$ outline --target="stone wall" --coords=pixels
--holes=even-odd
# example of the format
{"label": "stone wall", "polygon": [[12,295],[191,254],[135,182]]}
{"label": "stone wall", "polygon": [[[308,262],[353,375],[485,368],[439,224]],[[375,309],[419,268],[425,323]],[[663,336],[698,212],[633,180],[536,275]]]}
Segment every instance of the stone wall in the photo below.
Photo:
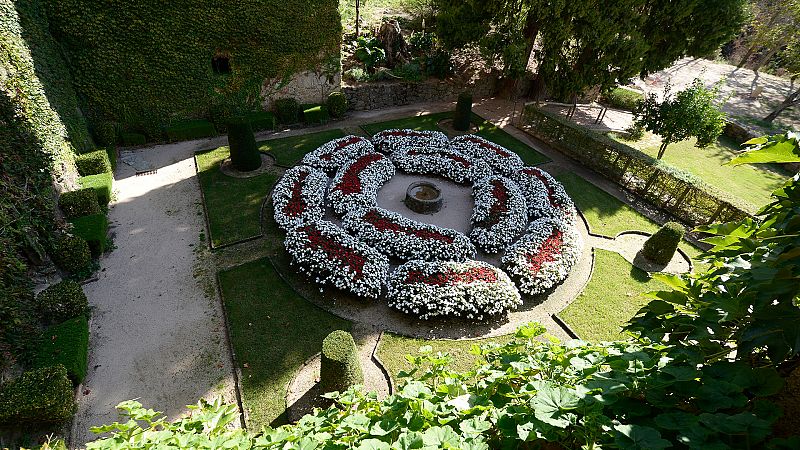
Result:
{"label": "stone wall", "polygon": [[448,81],[434,80],[428,80],[421,82],[400,82],[360,83],[353,85],[342,85],[342,92],[346,95],[351,110],[370,110],[410,104],[439,101],[456,100],[459,94],[465,90],[472,91],[474,99],[489,97],[495,94],[497,87],[497,77],[492,74],[487,74],[466,86]]}
{"label": "stone wall", "polygon": [[341,84],[341,71],[334,74],[317,73],[310,71],[295,73],[287,83],[282,83],[280,79],[275,79],[265,80],[261,90],[262,106],[267,111],[271,110],[273,102],[279,98],[290,97],[295,99],[301,104],[315,104],[324,103],[331,92],[338,89]]}

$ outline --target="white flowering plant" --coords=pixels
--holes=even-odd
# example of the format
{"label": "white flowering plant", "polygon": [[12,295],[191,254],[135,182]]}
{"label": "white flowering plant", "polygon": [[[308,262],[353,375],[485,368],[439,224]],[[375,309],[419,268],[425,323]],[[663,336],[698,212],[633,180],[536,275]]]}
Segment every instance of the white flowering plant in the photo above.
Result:
{"label": "white flowering plant", "polygon": [[448,147],[406,147],[395,150],[391,155],[391,159],[397,167],[407,173],[417,174],[438,175],[455,182],[463,184],[477,182],[491,175],[492,171],[487,164],[480,160],[476,160]]}
{"label": "white flowering plant", "polygon": [[524,236],[510,247],[506,251],[501,260],[502,267],[512,278],[521,292],[533,295],[543,293],[560,283],[567,277],[570,271],[580,258],[583,247],[583,240],[574,224],[568,224],[558,219],[548,218],[542,218],[532,222]]}
{"label": "white flowering plant", "polygon": [[488,164],[494,173],[509,177],[521,170],[524,166],[524,163],[516,153],[504,147],[477,135],[467,134],[468,135],[457,136],[451,140],[451,147],[459,151],[474,160],[480,160]]}
{"label": "white flowering plant", "polygon": [[473,188],[473,194],[475,202],[471,220],[473,228],[470,233],[470,238],[477,247],[488,253],[496,253],[502,250],[519,236],[525,230],[528,220],[525,198],[516,183],[505,177],[495,175],[478,182]]}
{"label": "white flowering plant", "polygon": [[288,232],[284,242],[285,247],[291,258],[291,264],[299,268],[300,272],[322,285],[330,285],[342,290],[351,292],[356,295],[376,299],[381,293],[383,284],[389,271],[389,263],[387,257],[368,245],[359,241],[331,222],[322,220],[305,224]]}
{"label": "white flowering plant", "polygon": [[332,174],[339,170],[342,165],[363,155],[375,152],[374,147],[370,140],[359,136],[350,135],[341,138],[335,139],[324,144],[313,151],[305,155],[302,160],[302,164],[312,166],[322,170],[327,173]]}
{"label": "white flowering plant", "polygon": [[312,222],[322,219],[324,215],[324,199],[328,178],[323,171],[309,166],[296,166],[286,171],[286,172],[276,185],[272,193],[274,209],[274,219],[281,228],[288,231],[308,222]]}
{"label": "white flowering plant", "polygon": [[413,259],[434,260],[448,260],[461,261],[475,256],[476,249],[467,237],[458,231],[412,220],[405,217],[398,213],[380,208],[375,207],[347,213],[343,220],[343,226],[357,238],[387,255],[405,260]]}
{"label": "white flowering plant", "polygon": [[482,320],[491,316],[497,316],[519,307],[522,303],[521,296],[511,280],[503,271],[485,262],[470,260],[463,262],[444,261],[430,262],[412,260],[402,265],[391,275],[387,284],[387,298],[389,306],[408,314],[412,314],[424,320],[436,317],[459,317],[476,320]]}
{"label": "white flowering plant", "polygon": [[[577,210],[572,200],[560,183],[548,173],[535,167],[526,166],[512,177],[525,195],[526,201],[530,199],[529,212],[532,218],[549,217],[556,218],[571,224],[577,220]],[[546,208],[542,206],[541,196],[545,195],[550,206]]]}
{"label": "white flowering plant", "polygon": [[361,156],[347,163],[340,168],[328,190],[328,202],[337,214],[342,215],[348,211],[361,209],[375,206],[377,201],[377,193],[381,186],[393,177],[395,173],[395,167],[387,156],[377,153],[370,153]]}
{"label": "white flowering plant", "polygon": [[439,131],[404,129],[389,129],[377,133],[372,136],[372,142],[376,150],[389,154],[395,151],[408,147],[449,147],[449,140],[446,134]]}

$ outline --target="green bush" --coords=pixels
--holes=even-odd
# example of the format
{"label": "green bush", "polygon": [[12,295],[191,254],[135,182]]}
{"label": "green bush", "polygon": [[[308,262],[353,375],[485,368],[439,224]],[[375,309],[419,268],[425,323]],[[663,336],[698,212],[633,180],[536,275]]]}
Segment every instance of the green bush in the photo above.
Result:
{"label": "green bush", "polygon": [[112,196],[113,182],[113,177],[111,173],[101,173],[101,174],[85,176],[79,179],[79,183],[82,188],[90,188],[96,191],[98,202],[101,206],[106,206],[110,201]]}
{"label": "green bush", "polygon": [[645,242],[642,251],[642,256],[651,261],[660,264],[666,264],[670,262],[683,238],[685,231],[684,227],[680,223],[674,222],[667,222],[654,234]]}
{"label": "green bush", "polygon": [[277,120],[282,124],[293,124],[299,122],[300,108],[299,102],[292,98],[281,98],[274,101],[274,110]]}
{"label": "green bush", "polygon": [[434,76],[441,79],[446,78],[453,70],[453,66],[451,62],[450,53],[444,49],[439,49],[429,56],[425,58],[425,71],[426,75]]}
{"label": "green bush", "polygon": [[261,111],[259,112],[253,112],[249,113],[245,116],[249,121],[253,131],[274,130],[276,126],[276,120],[275,115],[271,112]]}
{"label": "green bush", "polygon": [[114,147],[117,143],[117,125],[112,122],[101,122],[94,128],[94,136],[97,144],[103,147]]}
{"label": "green bush", "polygon": [[644,99],[643,93],[624,88],[617,87],[602,96],[602,102],[610,107],[630,111],[634,111]]}
{"label": "green bush", "polygon": [[410,81],[418,81],[422,80],[423,76],[422,70],[419,64],[415,62],[410,62],[396,67],[390,72],[394,75],[405,80]]}
{"label": "green bush", "polygon": [[113,171],[106,149],[99,149],[88,153],[77,155],[75,161],[79,174],[83,176],[99,174]]}
{"label": "green bush", "polygon": [[312,125],[323,124],[329,120],[329,115],[326,106],[322,105],[303,105],[303,120],[305,124]]}
{"label": "green bush", "polygon": [[86,269],[89,265],[91,261],[91,253],[88,243],[81,237],[68,234],[60,234],[55,237],[51,256],[56,265],[65,272],[72,274],[78,273]]}
{"label": "green bush", "polygon": [[91,254],[95,258],[100,256],[106,249],[108,238],[108,221],[106,215],[101,213],[80,217],[70,220],[73,226],[72,233],[73,234],[82,238],[86,241],[89,246]]}
{"label": "green bush", "polygon": [[89,329],[87,316],[80,316],[50,327],[42,334],[42,338],[34,359],[34,367],[41,368],[61,365],[66,368],[68,377],[76,385],[80,384],[86,376],[88,361]]}
{"label": "green bush", "polygon": [[80,316],[86,316],[88,312],[88,300],[80,284],[71,280],[62,280],[62,281],[48,287],[39,293],[35,299],[36,309],[41,319],[46,323],[59,323]]}
{"label": "green bush", "polygon": [[105,150],[108,156],[112,171],[116,170],[117,164],[117,151],[116,146],[106,146]]}
{"label": "green bush", "polygon": [[257,169],[261,166],[261,158],[250,123],[245,117],[235,117],[230,120],[227,125],[228,131],[228,138],[232,165],[238,170],[243,172],[250,171]]}
{"label": "green bush", "polygon": [[216,130],[213,124],[207,120],[201,119],[196,119],[194,120],[187,120],[176,123],[166,128],[166,134],[169,141],[172,142],[198,139],[203,138],[212,137],[217,134]]}
{"label": "green bush", "polygon": [[0,388],[0,424],[16,425],[31,423],[60,423],[71,419],[76,409],[73,386],[67,375],[67,371],[63,365],[54,366],[27,371],[16,379],[7,383]]}
{"label": "green bush", "polygon": [[329,94],[327,101],[327,108],[330,115],[335,118],[339,118],[343,117],[346,112],[348,108],[348,102],[346,97],[344,93],[337,91]]}
{"label": "green bush", "polygon": [[337,330],[332,332],[323,340],[321,358],[320,381],[322,392],[344,391],[352,386],[363,383],[363,375],[355,344],[351,334],[342,330]]}
{"label": "green bush", "polygon": [[65,192],[60,195],[58,200],[59,206],[64,214],[69,219],[86,215],[95,214],[100,212],[98,196],[94,188],[82,188],[74,191]]}
{"label": "green bush", "polygon": [[458,98],[455,114],[453,120],[453,127],[459,131],[468,131],[470,126],[471,118],[472,98],[472,94],[468,92],[462,92]]}
{"label": "green bush", "polygon": [[122,145],[127,146],[139,146],[147,144],[147,139],[144,134],[131,132],[126,133],[121,133],[120,136]]}

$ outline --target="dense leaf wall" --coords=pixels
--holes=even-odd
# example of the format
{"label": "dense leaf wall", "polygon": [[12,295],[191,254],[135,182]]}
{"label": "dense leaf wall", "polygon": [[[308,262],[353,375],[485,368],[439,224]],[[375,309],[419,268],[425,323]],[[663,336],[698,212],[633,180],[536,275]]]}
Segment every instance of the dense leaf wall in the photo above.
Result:
{"label": "dense leaf wall", "polygon": [[[341,29],[337,0],[172,0],[44,0],[48,5],[51,30],[66,52],[76,87],[84,101],[84,109],[92,122],[114,121],[133,131],[145,132],[152,137],[159,135],[163,127],[176,118],[209,117],[220,104],[235,103],[237,107],[254,109],[258,106],[261,86],[265,79],[281,79],[299,71],[323,67],[333,55],[338,60]],[[210,60],[217,54],[229,55],[233,71],[228,75],[215,74]]]}

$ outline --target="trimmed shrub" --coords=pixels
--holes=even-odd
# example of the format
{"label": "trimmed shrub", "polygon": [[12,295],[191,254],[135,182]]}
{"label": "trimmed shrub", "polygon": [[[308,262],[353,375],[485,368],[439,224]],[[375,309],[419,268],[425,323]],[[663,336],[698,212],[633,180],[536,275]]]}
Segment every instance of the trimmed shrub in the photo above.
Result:
{"label": "trimmed shrub", "polygon": [[252,112],[245,115],[251,126],[254,131],[270,130],[274,130],[276,127],[276,120],[275,115],[271,112],[262,111],[260,112]]}
{"label": "trimmed shrub", "polygon": [[342,392],[355,385],[363,383],[363,375],[355,344],[351,334],[342,330],[337,330],[332,332],[323,340],[321,356],[320,381],[322,392],[328,392],[337,391]]}
{"label": "trimmed shrub", "polygon": [[122,145],[127,146],[139,146],[147,144],[147,139],[145,135],[140,133],[134,133],[130,132],[128,133],[121,133],[120,136]]}
{"label": "trimmed shrub", "polygon": [[344,93],[338,91],[330,93],[326,102],[328,111],[331,117],[338,118],[343,117],[346,112],[348,108],[348,102],[346,97]]}
{"label": "trimmed shrub", "polygon": [[322,105],[303,105],[303,122],[309,125],[322,124],[328,121],[329,117],[328,111],[326,106]]}
{"label": "trimmed shrub", "polygon": [[96,126],[94,130],[94,135],[96,143],[100,146],[105,147],[114,147],[117,143],[117,125],[112,122],[102,122]]}
{"label": "trimmed shrub", "polygon": [[298,102],[292,98],[283,98],[275,100],[274,105],[275,114],[278,121],[282,124],[293,124],[299,122],[300,107]]}
{"label": "trimmed shrub", "polygon": [[217,133],[215,127],[210,121],[202,119],[197,119],[193,120],[187,120],[178,122],[166,128],[166,133],[167,137],[170,142],[190,140],[211,137],[215,136]]}
{"label": "trimmed shrub", "polygon": [[62,281],[48,287],[36,295],[35,302],[37,311],[42,320],[46,323],[59,323],[80,316],[86,316],[88,312],[88,300],[80,284],[71,280],[62,280]]}
{"label": "trimmed shrub", "polygon": [[642,256],[651,261],[660,264],[666,264],[670,262],[683,238],[685,231],[684,227],[680,223],[674,222],[667,222],[654,234],[644,243],[642,250]]}
{"label": "trimmed shrub", "polygon": [[81,154],[76,156],[75,160],[78,171],[81,176],[100,174],[112,171],[112,168],[107,151],[104,149],[98,149],[87,153]]}
{"label": "trimmed shrub", "polygon": [[112,170],[112,174],[115,169],[116,171],[117,163],[117,151],[116,146],[109,146],[104,150],[106,150]]}
{"label": "trimmed shrub", "polygon": [[92,257],[98,257],[105,252],[108,238],[108,220],[104,213],[98,213],[73,219],[70,221],[73,225],[72,234],[83,238],[89,246]]}
{"label": "trimmed shrub", "polygon": [[61,210],[68,219],[99,213],[100,211],[97,192],[92,188],[84,188],[73,191],[62,193],[59,197],[58,203]]}
{"label": "trimmed shrub", "polygon": [[81,177],[78,182],[82,188],[91,188],[96,192],[99,205],[103,206],[107,206],[111,199],[113,184],[113,177],[111,172]]}
{"label": "trimmed shrub", "polygon": [[472,94],[468,92],[462,92],[458,98],[455,113],[453,120],[453,128],[459,131],[468,131],[470,126],[471,118],[472,98]]}
{"label": "trimmed shrub", "polygon": [[79,272],[87,268],[91,261],[91,255],[88,243],[81,237],[68,234],[60,234],[54,240],[52,254],[53,260],[58,267],[67,273],[74,274]]}
{"label": "trimmed shrub", "polygon": [[58,423],[68,421],[74,414],[76,409],[73,386],[67,375],[65,366],[57,365],[28,371],[16,379],[7,383],[0,388],[0,424],[45,423]]}
{"label": "trimmed shrub", "polygon": [[261,158],[250,123],[245,117],[235,117],[230,120],[227,125],[228,131],[228,137],[231,160],[234,167],[238,170],[243,172],[258,169],[261,165]]}
{"label": "trimmed shrub", "polygon": [[34,366],[40,368],[61,365],[66,368],[67,375],[74,385],[80,384],[86,376],[88,361],[89,329],[87,317],[81,316],[66,321],[60,324],[52,326],[43,333],[40,344],[35,353],[34,360]]}
{"label": "trimmed shrub", "polygon": [[601,101],[610,107],[630,111],[634,111],[638,106],[640,102],[644,100],[644,97],[642,93],[628,89],[618,87],[603,95]]}

